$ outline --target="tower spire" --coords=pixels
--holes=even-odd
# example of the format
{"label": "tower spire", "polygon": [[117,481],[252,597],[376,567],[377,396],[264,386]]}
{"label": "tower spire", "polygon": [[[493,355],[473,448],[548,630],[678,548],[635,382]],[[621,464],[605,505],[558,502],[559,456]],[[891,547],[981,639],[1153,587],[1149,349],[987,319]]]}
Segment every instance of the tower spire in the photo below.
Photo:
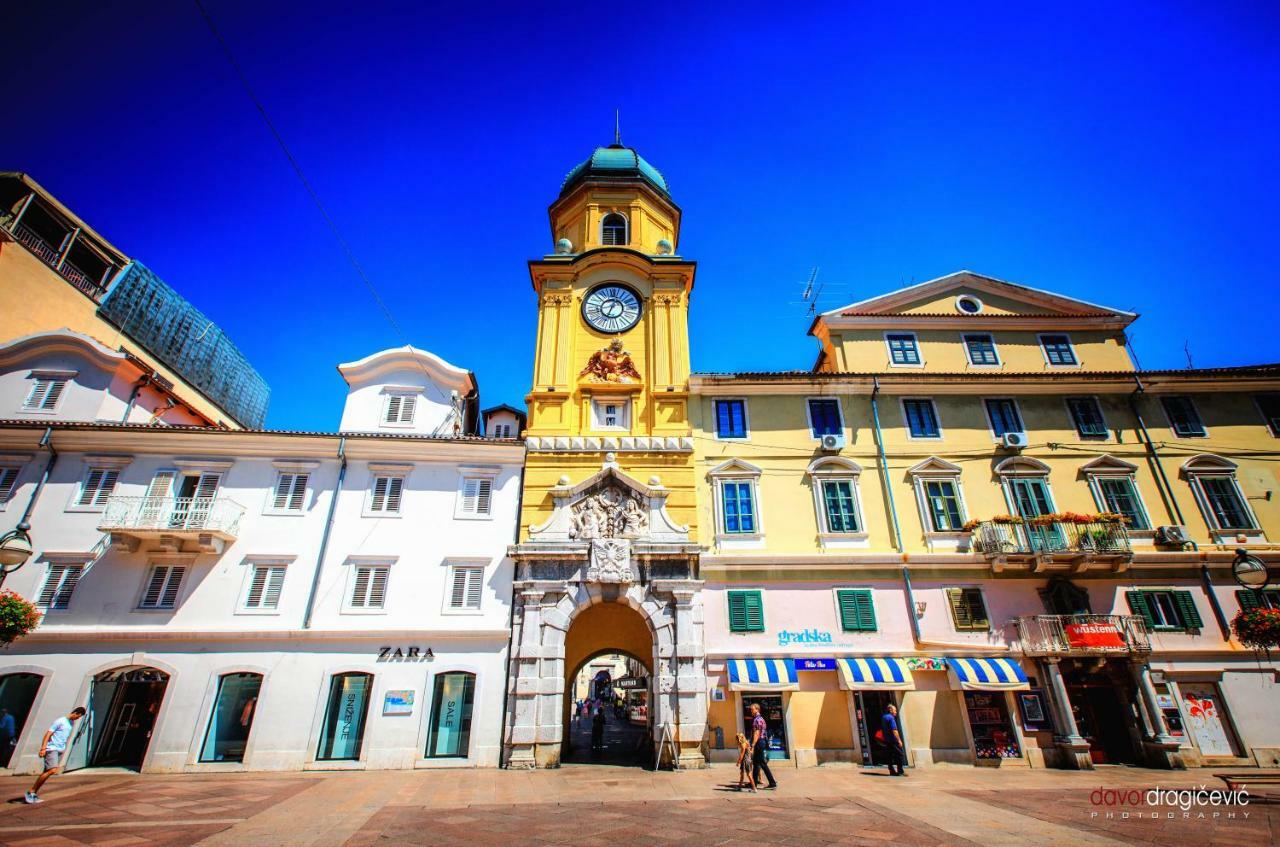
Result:
{"label": "tower spire", "polygon": [[615,111],[615,140],[614,142],[615,146],[621,146],[620,125],[620,108]]}

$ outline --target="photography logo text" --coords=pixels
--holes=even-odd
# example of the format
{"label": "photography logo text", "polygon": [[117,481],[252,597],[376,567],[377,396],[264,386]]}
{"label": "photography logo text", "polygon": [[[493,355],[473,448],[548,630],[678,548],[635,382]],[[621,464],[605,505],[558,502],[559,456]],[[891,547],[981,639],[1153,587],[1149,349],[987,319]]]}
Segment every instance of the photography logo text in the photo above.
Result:
{"label": "photography logo text", "polygon": [[1149,789],[1127,788],[1111,789],[1100,787],[1090,793],[1091,818],[1114,819],[1147,818],[1194,820],[1213,820],[1248,819],[1250,796],[1246,787],[1229,790],[1210,789],[1203,785],[1192,788],[1168,789],[1158,787]]}

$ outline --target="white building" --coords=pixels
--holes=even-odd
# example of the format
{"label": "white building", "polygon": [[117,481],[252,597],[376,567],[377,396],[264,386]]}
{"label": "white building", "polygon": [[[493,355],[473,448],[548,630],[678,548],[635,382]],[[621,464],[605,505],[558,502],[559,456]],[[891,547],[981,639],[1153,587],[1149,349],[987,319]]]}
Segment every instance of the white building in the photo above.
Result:
{"label": "white building", "polygon": [[[125,423],[114,354],[68,332],[46,344],[27,342],[22,356],[10,344],[0,366],[0,406],[11,419],[0,421],[0,529],[17,525],[29,505],[35,555],[4,585],[39,603],[46,616],[36,631],[12,645],[0,659],[0,701],[20,726],[10,771],[36,772],[41,732],[58,716],[81,703],[89,708],[67,759],[70,768],[116,764],[152,772],[498,766],[513,570],[505,548],[515,540],[523,450],[520,441],[477,437],[476,383],[471,373],[412,347],[390,350],[338,368],[350,387],[338,433],[246,431]],[[67,380],[53,414],[17,416],[38,373],[56,368]],[[53,351],[67,361],[54,368],[46,362]]]}

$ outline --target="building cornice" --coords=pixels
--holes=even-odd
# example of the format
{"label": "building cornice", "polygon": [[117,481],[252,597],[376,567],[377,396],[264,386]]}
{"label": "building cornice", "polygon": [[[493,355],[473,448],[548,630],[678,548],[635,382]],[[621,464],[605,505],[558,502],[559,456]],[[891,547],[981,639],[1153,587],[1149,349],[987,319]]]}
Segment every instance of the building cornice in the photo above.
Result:
{"label": "building cornice", "polygon": [[22,638],[22,643],[53,642],[180,641],[262,641],[311,640],[315,641],[356,640],[379,642],[399,639],[421,643],[436,639],[496,639],[504,641],[511,635],[507,628],[434,630],[414,629],[355,630],[331,629],[229,630],[208,630],[148,629],[133,627],[116,630],[96,628],[40,629]]}

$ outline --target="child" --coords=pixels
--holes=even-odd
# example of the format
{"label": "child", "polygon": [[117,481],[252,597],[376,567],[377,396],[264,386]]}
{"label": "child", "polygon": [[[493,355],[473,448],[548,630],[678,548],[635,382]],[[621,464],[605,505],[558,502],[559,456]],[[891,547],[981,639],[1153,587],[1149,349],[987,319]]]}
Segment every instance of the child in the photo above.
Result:
{"label": "child", "polygon": [[752,773],[752,747],[743,733],[737,733],[735,738],[739,751],[739,756],[737,762],[739,769],[739,780],[737,788],[740,792],[745,780],[753,793],[757,792]]}

